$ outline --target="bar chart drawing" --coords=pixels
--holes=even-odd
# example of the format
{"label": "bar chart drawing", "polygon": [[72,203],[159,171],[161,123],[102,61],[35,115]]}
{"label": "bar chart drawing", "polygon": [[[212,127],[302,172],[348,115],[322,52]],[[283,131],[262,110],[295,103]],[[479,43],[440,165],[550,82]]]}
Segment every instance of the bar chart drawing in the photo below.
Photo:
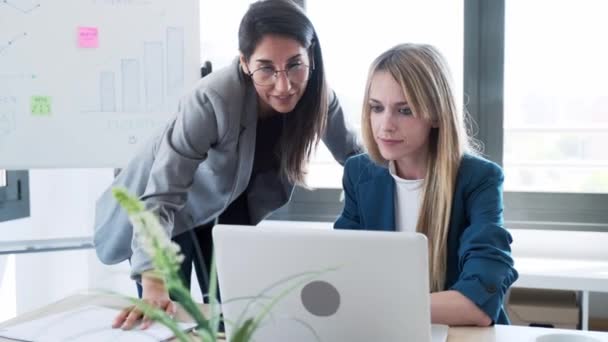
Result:
{"label": "bar chart drawing", "polygon": [[169,27],[167,31],[167,90],[168,94],[173,95],[183,89],[184,83],[184,29],[177,27]]}
{"label": "bar chart drawing", "polygon": [[121,63],[122,93],[122,110],[128,112],[137,112],[141,110],[140,103],[140,71],[139,62],[135,59],[123,59]]}
{"label": "bar chart drawing", "polygon": [[164,101],[163,62],[164,57],[163,48],[163,44],[160,42],[144,42],[144,85],[146,101],[146,111],[153,111],[163,108]]}
{"label": "bar chart drawing", "polygon": [[115,74],[112,72],[102,72],[100,79],[100,95],[101,111],[106,112],[116,112],[116,101],[115,78]]}
{"label": "bar chart drawing", "polygon": [[126,58],[120,59],[119,68],[116,72],[104,70],[99,72],[98,76],[99,82],[99,110],[84,110],[80,112],[127,112],[132,113],[174,111],[177,105],[177,100],[183,91],[186,82],[185,77],[185,46],[184,29],[180,27],[167,27],[166,32],[166,41],[144,41],[141,46],[141,58]]}

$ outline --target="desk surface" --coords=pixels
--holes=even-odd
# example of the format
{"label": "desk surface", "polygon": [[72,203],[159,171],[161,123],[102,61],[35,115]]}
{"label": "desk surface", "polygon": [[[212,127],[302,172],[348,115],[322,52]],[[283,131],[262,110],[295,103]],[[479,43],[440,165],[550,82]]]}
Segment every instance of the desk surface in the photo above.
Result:
{"label": "desk surface", "polygon": [[[489,328],[463,327],[453,327],[449,329],[448,342],[467,342],[471,341],[480,342],[511,342],[515,341],[530,342],[535,341],[536,337],[546,334],[558,333],[571,334],[593,337],[599,340],[608,342],[608,333],[575,331],[569,330],[537,328],[497,325]],[[49,314],[63,311],[86,305],[100,305],[115,308],[119,308],[125,305],[124,299],[111,295],[93,292],[74,295],[55,303],[5,322],[0,324],[0,328],[44,316]],[[177,317],[182,318],[186,317],[183,312],[178,311]],[[12,341],[0,338],[0,341]],[[203,311],[206,309],[202,306]]]}

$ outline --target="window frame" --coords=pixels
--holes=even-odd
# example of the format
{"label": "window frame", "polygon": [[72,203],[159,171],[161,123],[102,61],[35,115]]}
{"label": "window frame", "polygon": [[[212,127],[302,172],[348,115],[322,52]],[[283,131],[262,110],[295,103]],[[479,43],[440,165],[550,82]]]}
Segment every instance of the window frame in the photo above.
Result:
{"label": "window frame", "polygon": [[6,173],[7,182],[6,186],[0,187],[0,222],[7,221],[30,216],[29,181],[29,176],[28,171],[24,170],[18,171],[11,171],[7,170]]}

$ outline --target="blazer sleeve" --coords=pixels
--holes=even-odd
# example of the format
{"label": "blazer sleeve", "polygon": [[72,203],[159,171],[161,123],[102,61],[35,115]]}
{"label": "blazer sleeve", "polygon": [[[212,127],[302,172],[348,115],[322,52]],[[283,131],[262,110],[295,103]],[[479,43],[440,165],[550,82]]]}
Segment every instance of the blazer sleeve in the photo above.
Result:
{"label": "blazer sleeve", "polygon": [[[141,197],[145,204],[146,209],[156,213],[169,238],[172,234],[175,213],[184,207],[187,200],[187,194],[193,183],[194,175],[198,167],[207,157],[208,150],[222,139],[221,132],[225,132],[222,120],[218,120],[215,108],[223,108],[220,103],[212,103],[212,101],[221,101],[219,97],[215,96],[210,97],[208,93],[201,90],[196,90],[182,99],[176,118],[169,124],[160,141],[144,193]],[[153,268],[150,256],[145,253],[137,239],[132,238],[131,277],[137,280],[142,272]]]}
{"label": "blazer sleeve", "polygon": [[133,228],[128,218],[127,212],[121,207],[112,194],[112,189],[118,186],[126,188],[132,194],[139,197],[144,193],[149,176],[149,171],[154,160],[154,153],[158,140],[164,132],[160,131],[144,144],[125,168],[120,171],[111,184],[103,193],[96,202],[94,225],[94,245],[98,257],[104,264],[114,264],[129,259],[132,254],[131,241],[133,234]]}
{"label": "blazer sleeve", "polygon": [[333,91],[330,91],[328,98],[328,114],[326,130],[321,139],[328,148],[336,161],[337,161],[343,166],[347,158],[363,152],[363,149],[358,141],[357,136],[347,125],[342,109],[337,97]]}
{"label": "blazer sleeve", "polygon": [[495,322],[498,318],[506,292],[513,282],[517,279],[518,275],[514,267],[510,246],[512,239],[509,233],[503,226],[503,205],[502,186],[504,178],[501,168],[494,164],[488,164],[492,167],[473,185],[472,190],[466,198],[465,208],[470,225],[465,228],[460,238],[460,244],[458,252],[460,274],[458,279],[451,288],[461,293],[473,302]]}
{"label": "blazer sleeve", "polygon": [[334,228],[339,229],[362,229],[361,218],[356,193],[357,191],[356,186],[360,172],[360,167],[357,158],[349,158],[344,165],[343,183],[344,197],[344,207],[342,212],[334,224]]}

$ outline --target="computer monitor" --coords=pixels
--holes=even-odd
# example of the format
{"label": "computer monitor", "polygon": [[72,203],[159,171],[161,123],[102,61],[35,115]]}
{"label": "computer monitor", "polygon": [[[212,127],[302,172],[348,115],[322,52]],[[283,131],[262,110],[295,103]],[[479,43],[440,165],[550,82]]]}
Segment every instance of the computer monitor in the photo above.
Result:
{"label": "computer monitor", "polygon": [[300,224],[293,226],[285,222],[285,226],[261,227],[226,225],[216,225],[213,230],[218,277],[227,337],[233,337],[235,325],[269,310],[253,336],[256,341],[288,341],[292,342],[327,341],[431,341],[430,305],[427,240],[423,234],[413,233],[320,229],[307,228]]}

